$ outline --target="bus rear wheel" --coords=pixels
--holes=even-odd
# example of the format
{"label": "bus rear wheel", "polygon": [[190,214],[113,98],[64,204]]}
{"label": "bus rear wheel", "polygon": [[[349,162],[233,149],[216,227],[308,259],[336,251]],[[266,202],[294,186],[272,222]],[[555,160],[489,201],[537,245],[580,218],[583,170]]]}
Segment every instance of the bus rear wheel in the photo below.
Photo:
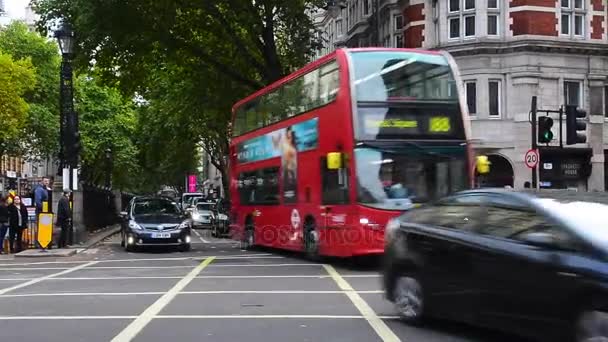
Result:
{"label": "bus rear wheel", "polygon": [[319,248],[319,236],[315,223],[311,218],[305,222],[304,227],[304,236],[305,252],[306,256],[309,260],[316,261],[320,261]]}

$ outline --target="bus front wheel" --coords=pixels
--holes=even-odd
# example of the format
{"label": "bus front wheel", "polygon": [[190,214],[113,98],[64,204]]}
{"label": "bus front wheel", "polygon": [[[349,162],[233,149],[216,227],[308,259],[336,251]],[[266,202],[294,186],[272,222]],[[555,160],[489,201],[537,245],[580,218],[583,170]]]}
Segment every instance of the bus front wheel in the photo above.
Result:
{"label": "bus front wheel", "polygon": [[305,243],[305,249],[306,257],[311,260],[316,261],[320,260],[319,249],[319,236],[315,223],[312,219],[308,219],[304,225],[305,231],[305,237],[304,241]]}

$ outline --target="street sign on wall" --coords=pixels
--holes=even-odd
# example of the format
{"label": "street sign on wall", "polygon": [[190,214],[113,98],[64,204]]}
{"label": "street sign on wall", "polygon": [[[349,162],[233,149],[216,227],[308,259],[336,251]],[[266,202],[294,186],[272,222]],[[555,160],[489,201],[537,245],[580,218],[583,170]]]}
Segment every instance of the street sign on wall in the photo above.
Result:
{"label": "street sign on wall", "polygon": [[538,150],[534,149],[529,149],[526,153],[524,157],[524,161],[527,167],[531,169],[536,168],[539,162],[539,155]]}

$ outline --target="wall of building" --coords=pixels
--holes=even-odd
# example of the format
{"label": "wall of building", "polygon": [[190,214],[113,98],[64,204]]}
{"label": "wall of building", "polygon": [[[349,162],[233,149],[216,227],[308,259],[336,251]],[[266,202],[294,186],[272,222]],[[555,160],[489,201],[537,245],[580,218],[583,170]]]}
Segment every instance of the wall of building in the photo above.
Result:
{"label": "wall of building", "polygon": [[[563,0],[401,0],[394,2],[379,1],[381,7],[388,2],[403,16],[403,25],[393,34],[403,36],[403,46],[410,48],[441,49],[451,52],[458,64],[465,86],[474,82],[474,96],[468,95],[475,108],[471,118],[476,150],[480,153],[490,153],[507,159],[514,172],[514,184],[517,189],[531,179],[531,172],[524,164],[523,156],[531,145],[531,130],[529,115],[532,96],[537,96],[539,108],[555,110],[573,101],[588,112],[587,131],[587,143],[566,147],[574,154],[590,150],[591,176],[575,185],[581,189],[605,190],[605,153],[608,149],[608,42],[608,7],[605,0],[570,0],[568,6],[562,7]],[[352,15],[351,8],[357,8],[363,0],[348,0],[348,10],[342,12],[341,19],[349,24],[343,39],[345,46],[360,46],[349,42],[360,40],[357,28],[366,25],[367,19]],[[558,116],[554,114],[554,132],[555,139],[548,148],[559,148]],[[335,49],[336,45],[326,46],[325,53]],[[568,160],[571,155],[567,154],[562,159]],[[389,46],[398,47],[392,40]]]}

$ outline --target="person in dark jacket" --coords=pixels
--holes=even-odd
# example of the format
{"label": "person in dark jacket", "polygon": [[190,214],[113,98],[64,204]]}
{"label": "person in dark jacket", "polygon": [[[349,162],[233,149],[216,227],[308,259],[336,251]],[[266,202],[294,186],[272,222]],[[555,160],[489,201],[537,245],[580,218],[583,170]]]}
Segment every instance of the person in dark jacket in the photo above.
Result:
{"label": "person in dark jacket", "polygon": [[9,214],[7,205],[6,198],[0,195],[0,254],[4,254],[3,248],[4,246],[4,241],[9,225]]}
{"label": "person in dark jacket", "polygon": [[28,227],[28,212],[26,207],[21,201],[20,197],[16,196],[13,200],[13,204],[9,208],[9,228],[10,226],[9,234],[10,248],[12,253],[18,253],[23,250],[22,245],[22,236],[23,230]]}
{"label": "person in dark jacket", "polygon": [[71,218],[72,217],[71,212],[70,203],[69,205],[70,190],[64,188],[63,195],[59,201],[58,205],[57,216],[57,224],[61,227],[60,239],[58,244],[58,248],[66,248],[67,244]]}

